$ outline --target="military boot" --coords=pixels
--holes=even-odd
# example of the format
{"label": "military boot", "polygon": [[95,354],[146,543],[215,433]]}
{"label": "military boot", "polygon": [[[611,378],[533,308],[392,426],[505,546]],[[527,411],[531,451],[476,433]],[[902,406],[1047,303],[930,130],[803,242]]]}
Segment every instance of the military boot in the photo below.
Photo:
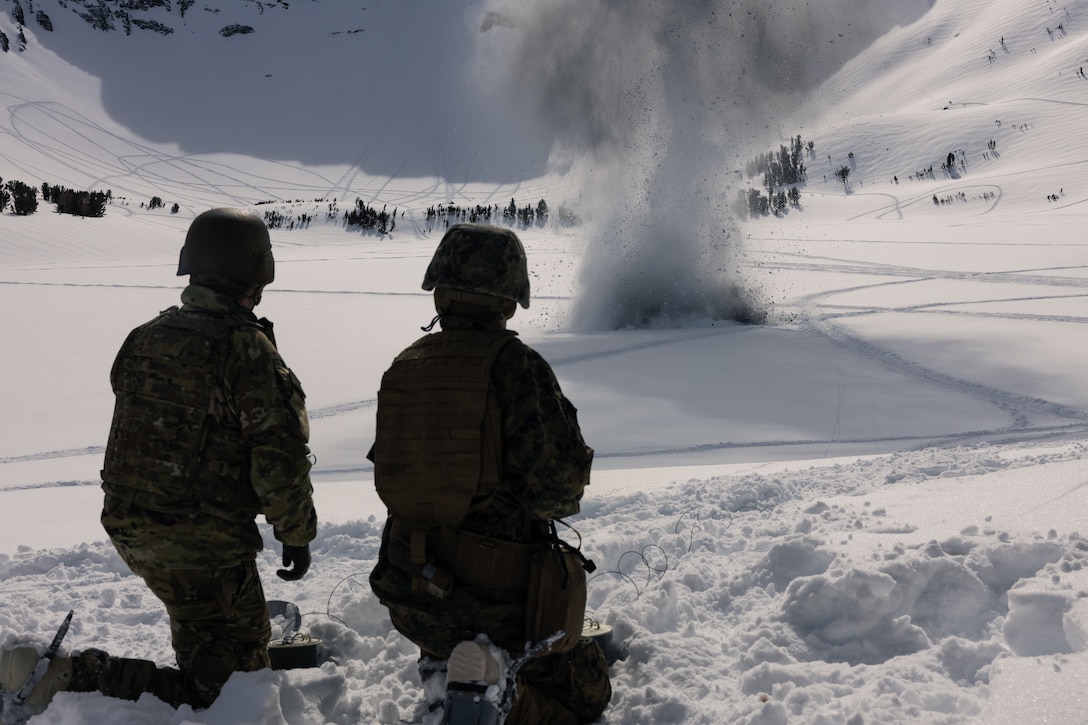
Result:
{"label": "military boot", "polygon": [[0,724],[13,725],[26,722],[29,718],[44,711],[56,693],[68,689],[73,677],[72,658],[54,654],[45,674],[24,699],[16,696],[33,673],[42,657],[38,648],[31,646],[20,646],[9,649],[0,650]]}
{"label": "military boot", "polygon": [[175,708],[185,703],[192,704],[194,708],[207,707],[209,703],[198,704],[186,694],[184,678],[177,669],[168,667],[157,667],[155,663],[148,660],[113,656],[102,650],[92,648],[72,655],[72,681],[66,689],[75,692],[99,692],[109,697],[136,701],[147,692]]}
{"label": "military boot", "polygon": [[499,665],[485,645],[474,641],[466,641],[458,644],[452,652],[448,662],[446,695],[442,725],[499,725],[502,721],[499,710],[492,698],[487,697],[489,688],[499,683],[500,673]]}

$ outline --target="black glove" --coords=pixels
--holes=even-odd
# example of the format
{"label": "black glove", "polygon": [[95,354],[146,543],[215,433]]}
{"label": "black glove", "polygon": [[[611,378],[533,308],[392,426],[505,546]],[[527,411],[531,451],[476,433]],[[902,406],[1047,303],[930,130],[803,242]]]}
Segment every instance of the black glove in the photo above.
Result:
{"label": "black glove", "polygon": [[288,569],[280,569],[275,573],[282,579],[289,581],[299,580],[305,575],[309,568],[311,561],[309,545],[299,546],[292,546],[284,544],[282,548],[282,562],[285,567],[292,567]]}

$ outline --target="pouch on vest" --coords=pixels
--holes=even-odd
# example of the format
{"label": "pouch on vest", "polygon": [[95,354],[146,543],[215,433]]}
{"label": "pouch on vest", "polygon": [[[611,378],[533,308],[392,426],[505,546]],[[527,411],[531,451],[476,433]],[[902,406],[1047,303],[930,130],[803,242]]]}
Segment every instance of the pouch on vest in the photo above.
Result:
{"label": "pouch on vest", "polygon": [[374,448],[375,489],[393,518],[411,529],[408,543],[412,568],[428,582],[425,589],[442,598],[452,584],[448,572],[437,570],[428,551],[427,534],[434,528],[459,526],[474,504],[482,505],[499,484],[501,465],[501,415],[490,378],[492,364],[500,349],[513,338],[513,334],[476,331],[439,332],[422,338],[402,353],[384,375],[378,395],[377,432]]}
{"label": "pouch on vest", "polygon": [[533,555],[530,567],[526,609],[526,639],[532,643],[540,642],[563,630],[563,635],[541,654],[566,652],[574,648],[581,636],[587,597],[587,586],[585,560],[580,552],[561,541],[557,540],[541,549]]}

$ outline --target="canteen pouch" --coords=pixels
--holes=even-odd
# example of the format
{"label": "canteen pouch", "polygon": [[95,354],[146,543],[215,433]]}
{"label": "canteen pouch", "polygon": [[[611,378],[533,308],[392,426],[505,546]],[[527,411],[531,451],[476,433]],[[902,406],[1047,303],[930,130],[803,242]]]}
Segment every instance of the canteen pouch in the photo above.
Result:
{"label": "canteen pouch", "polygon": [[570,651],[578,643],[582,633],[587,596],[585,561],[579,551],[560,541],[556,541],[540,548],[532,557],[526,608],[526,640],[535,645],[562,630],[564,634],[549,647],[543,650],[540,654],[560,653]]}

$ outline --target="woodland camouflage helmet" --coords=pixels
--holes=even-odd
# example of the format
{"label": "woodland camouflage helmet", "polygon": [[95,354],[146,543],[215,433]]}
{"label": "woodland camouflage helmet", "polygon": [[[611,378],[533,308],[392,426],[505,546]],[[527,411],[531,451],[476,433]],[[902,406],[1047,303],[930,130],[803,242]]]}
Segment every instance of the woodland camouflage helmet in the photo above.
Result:
{"label": "woodland camouflage helmet", "polygon": [[246,285],[266,285],[274,280],[274,265],[269,234],[266,225],[259,216],[246,210],[230,208],[217,208],[199,214],[190,225],[179,259],[177,275],[213,275]]}
{"label": "woodland camouflage helmet", "polygon": [[428,291],[438,288],[446,288],[498,297],[516,302],[524,308],[529,308],[530,288],[525,251],[516,234],[508,229],[482,224],[458,224],[449,228],[443,237],[425,273],[422,288]]}

